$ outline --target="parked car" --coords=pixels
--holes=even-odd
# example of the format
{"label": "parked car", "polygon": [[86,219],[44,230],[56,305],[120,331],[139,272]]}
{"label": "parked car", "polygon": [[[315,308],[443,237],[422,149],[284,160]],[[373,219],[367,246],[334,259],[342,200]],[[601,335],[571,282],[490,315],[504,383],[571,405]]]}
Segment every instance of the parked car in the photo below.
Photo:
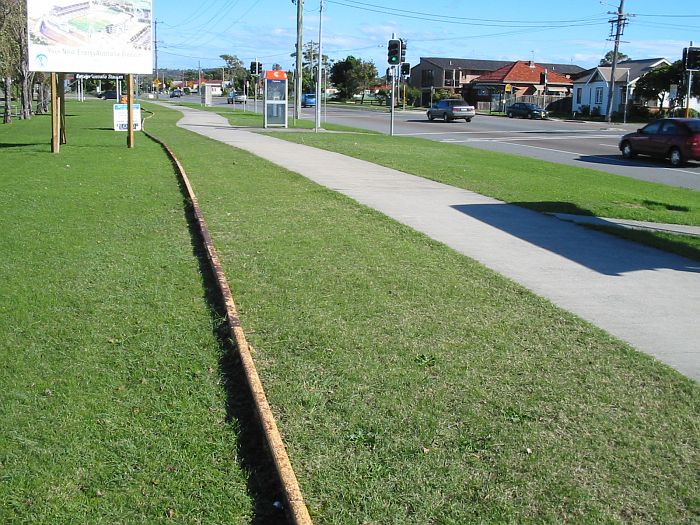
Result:
{"label": "parked car", "polygon": [[535,104],[518,102],[511,105],[506,108],[506,113],[509,118],[520,117],[531,119],[535,118],[544,119],[548,117],[548,112],[543,108]]}
{"label": "parked car", "polygon": [[175,89],[173,89],[170,93],[170,98],[178,98],[183,96],[183,92],[181,89],[177,88]]}
{"label": "parked car", "polygon": [[669,159],[672,166],[676,167],[682,165],[688,160],[700,160],[700,118],[668,118],[654,121],[632,133],[627,134],[622,137],[619,144],[619,148],[624,158],[631,159],[640,154]]}
{"label": "parked car", "polygon": [[464,100],[458,99],[444,99],[431,106],[426,113],[429,120],[433,120],[439,118],[446,122],[457,119],[465,119],[466,122],[470,122],[475,115],[475,108],[467,104]]}
{"label": "parked car", "polygon": [[98,95],[101,99],[105,100],[109,99],[113,100],[117,100],[117,92],[113,90],[109,90],[111,91],[105,91]]}
{"label": "parked car", "polygon": [[228,92],[227,101],[228,104],[239,103],[243,103],[247,101],[247,96],[244,94],[238,94],[234,91],[232,90]]}
{"label": "parked car", "polygon": [[316,105],[316,95],[313,93],[308,93],[302,95],[301,103],[302,107],[315,107]]}

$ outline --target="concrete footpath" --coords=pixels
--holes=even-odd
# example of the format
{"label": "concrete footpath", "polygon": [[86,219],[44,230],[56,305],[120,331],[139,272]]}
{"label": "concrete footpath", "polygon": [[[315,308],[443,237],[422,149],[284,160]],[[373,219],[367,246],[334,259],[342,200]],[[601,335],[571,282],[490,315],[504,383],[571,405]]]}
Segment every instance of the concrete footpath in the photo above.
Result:
{"label": "concrete footpath", "polygon": [[531,211],[474,193],[338,154],[232,127],[218,114],[168,105],[184,114],[178,126],[252,153],[349,197],[421,232],[480,262],[490,268],[673,367],[688,376],[700,381],[700,263],[600,233],[556,217]]}

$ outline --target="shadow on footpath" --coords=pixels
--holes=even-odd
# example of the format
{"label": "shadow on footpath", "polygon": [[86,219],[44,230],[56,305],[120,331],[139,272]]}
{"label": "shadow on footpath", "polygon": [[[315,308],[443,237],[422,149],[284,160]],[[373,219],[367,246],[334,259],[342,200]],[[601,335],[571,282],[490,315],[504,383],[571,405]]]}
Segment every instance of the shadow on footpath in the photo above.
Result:
{"label": "shadow on footpath", "polygon": [[453,205],[453,209],[529,243],[602,274],[616,276],[635,271],[669,269],[678,271],[700,273],[700,264],[685,258],[637,243],[599,232],[540,213],[545,211],[593,216],[591,212],[579,208],[569,203],[525,202],[516,202],[507,204],[496,204]]}
{"label": "shadow on footpath", "polygon": [[291,525],[284,511],[275,507],[274,502],[284,502],[283,492],[272,460],[267,448],[263,432],[256,413],[250,390],[226,321],[224,304],[214,275],[207,258],[203,239],[199,231],[193,209],[187,197],[187,191],[180,178],[176,177],[184,200],[185,211],[191,240],[193,254],[197,259],[200,271],[203,279],[204,295],[211,313],[213,332],[217,339],[220,349],[219,369],[226,395],[226,420],[229,430],[237,434],[237,456],[241,470],[248,475],[248,493],[253,502],[253,517],[250,523],[254,525]]}

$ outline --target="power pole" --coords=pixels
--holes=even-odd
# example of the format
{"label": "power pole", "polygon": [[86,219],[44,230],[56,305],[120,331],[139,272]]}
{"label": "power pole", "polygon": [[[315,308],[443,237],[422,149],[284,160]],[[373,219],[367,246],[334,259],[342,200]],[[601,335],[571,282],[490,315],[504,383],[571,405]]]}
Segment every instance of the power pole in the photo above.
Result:
{"label": "power pole", "polygon": [[314,131],[320,131],[321,125],[321,106],[320,108],[322,93],[322,69],[323,63],[322,56],[322,28],[324,4],[324,0],[320,0],[319,19],[319,37],[318,50],[317,73],[316,100],[315,123],[315,127]]}
{"label": "power pole", "polygon": [[608,93],[608,100],[606,116],[607,122],[611,122],[612,114],[616,67],[617,67],[618,55],[620,40],[628,20],[624,13],[624,0],[620,0],[620,4],[617,13],[608,13],[617,15],[615,19],[610,20],[610,23],[615,27],[614,46],[613,59],[611,69],[611,75]]}
{"label": "power pole", "polygon": [[296,55],[296,64],[295,68],[296,72],[295,77],[295,107],[294,111],[295,119],[299,119],[301,115],[302,81],[302,58],[303,12],[303,6],[304,0],[296,0],[297,10],[297,32]]}
{"label": "power pole", "polygon": [[[158,47],[157,30],[157,26],[160,22],[154,19],[154,40],[155,62],[155,79],[158,80],[158,74],[159,76],[158,67]],[[159,97],[159,86],[156,82],[156,99],[160,98]]]}

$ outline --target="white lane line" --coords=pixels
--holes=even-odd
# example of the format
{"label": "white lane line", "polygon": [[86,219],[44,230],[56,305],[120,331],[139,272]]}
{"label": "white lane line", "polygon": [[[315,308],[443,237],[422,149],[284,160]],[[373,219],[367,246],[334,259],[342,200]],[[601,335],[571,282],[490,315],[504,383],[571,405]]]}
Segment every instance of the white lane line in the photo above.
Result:
{"label": "white lane line", "polygon": [[576,133],[576,137],[590,137],[594,138],[607,137],[621,137],[620,130],[611,130],[610,135],[593,136],[590,134],[604,132],[607,130],[584,130],[579,132],[569,129],[555,129],[553,130],[517,130],[469,131],[453,131],[449,130],[438,132],[424,132],[402,133],[395,133],[395,136],[418,136],[464,134],[494,135],[501,134],[539,134],[562,133]]}
{"label": "white lane line", "polygon": [[[573,136],[538,137],[508,137],[486,138],[471,138],[466,140],[450,139],[444,139],[443,142],[449,141],[452,142],[502,142],[515,141],[519,142],[524,141],[537,141],[560,140],[578,140],[592,138],[613,138],[605,135],[593,136]],[[614,148],[618,146],[610,146]]]}

